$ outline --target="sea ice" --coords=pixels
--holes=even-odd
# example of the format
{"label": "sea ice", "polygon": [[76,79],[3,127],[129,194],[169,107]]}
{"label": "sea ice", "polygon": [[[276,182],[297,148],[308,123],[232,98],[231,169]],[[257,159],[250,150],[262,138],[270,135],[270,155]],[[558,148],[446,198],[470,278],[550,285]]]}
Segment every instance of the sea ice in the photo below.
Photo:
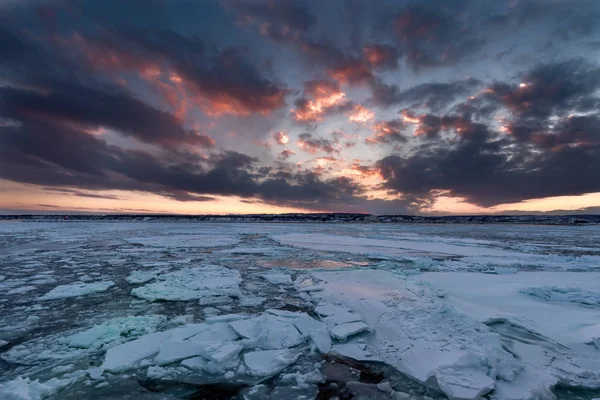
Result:
{"label": "sea ice", "polygon": [[282,318],[272,315],[264,314],[256,318],[234,321],[229,324],[237,334],[249,340],[255,348],[268,349],[280,349],[292,347],[299,345],[304,339],[296,327],[291,323]]}
{"label": "sea ice", "polygon": [[179,361],[197,356],[199,356],[202,352],[204,347],[202,344],[186,340],[176,341],[170,340],[160,344],[159,351],[154,360],[154,364],[161,366],[167,365]]}
{"label": "sea ice", "polygon": [[37,289],[37,287],[35,286],[25,285],[27,286],[23,286],[12,289],[6,292],[7,295],[21,294],[29,292]]}
{"label": "sea ice", "polygon": [[158,315],[150,316],[132,316],[120,318],[116,318],[101,324],[95,326],[85,331],[76,334],[67,339],[69,346],[79,348],[99,348],[107,344],[116,343],[120,343],[126,340],[147,334],[156,331],[157,328],[166,322],[166,317]]}
{"label": "sea ice", "polygon": [[264,297],[257,296],[255,297],[242,297],[239,303],[240,307],[257,307],[263,304],[267,299],[268,298]]}
{"label": "sea ice", "polygon": [[16,379],[0,384],[0,398],[3,400],[39,400],[51,396],[72,383],[77,379],[75,378],[62,379],[54,378],[50,379],[44,382],[41,382],[37,379],[32,381],[28,378],[17,377]]}
{"label": "sea ice", "polygon": [[171,333],[167,331],[163,332],[158,332],[143,336],[133,341],[111,348],[107,350],[103,364],[100,369],[112,372],[120,372],[135,368],[142,360],[155,354],[158,352],[162,343],[171,338]]}
{"label": "sea ice", "polygon": [[323,321],[330,325],[336,325],[348,323],[353,322],[363,321],[363,317],[360,314],[346,311],[343,311],[336,313],[324,318]]}
{"label": "sea ice", "polygon": [[312,318],[308,315],[303,313],[298,317],[292,320],[292,322],[300,332],[301,334],[309,336],[319,352],[325,354],[330,351],[332,343],[328,329],[323,323]]}
{"label": "sea ice", "polygon": [[129,238],[128,241],[132,243],[139,243],[145,246],[158,247],[169,247],[173,248],[190,247],[216,247],[233,245],[239,241],[238,239],[230,235],[195,235],[183,234],[181,235],[168,235],[150,236],[133,238]]}
{"label": "sea ice", "polygon": [[292,280],[290,275],[287,271],[283,270],[277,270],[275,269],[268,272],[259,275],[261,278],[274,285],[292,285]]}
{"label": "sea ice", "polygon": [[37,299],[43,301],[82,296],[90,294],[102,292],[115,285],[113,281],[102,281],[100,282],[89,283],[77,282],[66,285],[61,285],[56,287],[44,295]]}
{"label": "sea ice", "polygon": [[236,270],[212,265],[206,265],[199,267],[187,268],[158,276],[157,281],[132,290],[132,294],[141,298],[152,301],[160,300],[177,301],[183,301],[220,296],[231,296],[239,294],[239,285],[241,281],[240,273]]}
{"label": "sea ice", "polygon": [[132,271],[125,279],[128,283],[133,284],[141,284],[149,282],[154,279],[160,274],[167,270],[166,268],[158,268],[160,269],[146,270],[140,270]]}
{"label": "sea ice", "polygon": [[450,400],[466,400],[479,399],[484,395],[495,389],[495,381],[480,370],[468,369],[455,369],[454,366],[437,371],[436,376],[437,383],[440,389],[447,395]]}
{"label": "sea ice", "polygon": [[270,350],[249,352],[244,355],[244,363],[250,375],[265,377],[277,374],[296,361],[300,354],[297,350],[287,349],[280,350]]}
{"label": "sea ice", "polygon": [[520,289],[521,293],[526,294],[530,296],[537,297],[546,301],[565,302],[578,303],[584,306],[591,307],[600,307],[600,292],[591,292],[580,288],[572,287],[542,286],[540,287],[531,287]]}
{"label": "sea ice", "polygon": [[368,325],[363,322],[352,322],[348,323],[337,325],[330,329],[332,337],[338,340],[344,340],[351,336],[364,331],[368,329]]}

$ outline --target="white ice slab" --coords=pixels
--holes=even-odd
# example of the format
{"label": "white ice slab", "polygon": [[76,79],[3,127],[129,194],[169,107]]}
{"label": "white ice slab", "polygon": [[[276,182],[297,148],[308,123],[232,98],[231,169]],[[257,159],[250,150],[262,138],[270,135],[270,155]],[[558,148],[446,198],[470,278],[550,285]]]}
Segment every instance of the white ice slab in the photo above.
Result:
{"label": "white ice slab", "polygon": [[182,235],[170,235],[148,236],[131,238],[127,240],[132,243],[139,243],[145,246],[156,247],[172,247],[176,248],[185,247],[209,247],[228,246],[238,243],[239,241],[235,236],[227,235],[198,235],[184,234]]}
{"label": "white ice slab", "polygon": [[132,290],[132,294],[141,298],[152,301],[158,300],[179,301],[183,301],[204,298],[209,298],[215,296],[226,296],[239,294],[239,285],[241,282],[241,276],[237,270],[211,265],[207,265],[199,267],[188,268],[164,274],[157,277],[157,281]]}
{"label": "white ice slab", "polygon": [[132,271],[125,279],[128,283],[133,284],[143,284],[151,281],[157,277],[160,274],[167,270],[166,268],[157,268],[159,269],[145,270],[140,270]]}
{"label": "white ice slab", "polygon": [[39,298],[37,299],[43,301],[82,296],[102,292],[115,285],[111,280],[91,283],[77,282],[71,284],[58,286]]}
{"label": "white ice slab", "polygon": [[106,345],[122,342],[143,335],[153,332],[161,325],[165,323],[166,317],[158,315],[150,316],[133,316],[113,319],[76,334],[67,339],[69,346],[79,348],[99,348]]}
{"label": "white ice slab", "polygon": [[172,333],[168,332],[159,332],[144,336],[133,341],[111,348],[107,350],[103,364],[100,369],[112,372],[120,372],[135,368],[140,361],[159,352],[160,347],[162,343],[170,339]]}
{"label": "white ice slab", "polygon": [[244,362],[247,370],[250,375],[265,377],[274,375],[280,372],[295,362],[300,354],[298,351],[289,349],[284,349],[280,350],[272,350],[249,352],[244,355]]}
{"label": "white ice slab", "polygon": [[261,278],[274,285],[291,285],[292,283],[291,277],[289,273],[284,270],[277,270],[275,269],[268,272],[259,275]]}
{"label": "white ice slab", "polygon": [[577,287],[540,286],[519,289],[521,293],[540,298],[546,301],[557,302],[566,302],[577,303],[583,306],[590,307],[600,307],[600,292],[593,292]]}
{"label": "white ice slab", "polygon": [[255,318],[236,321],[231,322],[230,325],[237,334],[251,341],[254,347],[264,349],[280,349],[292,347],[299,345],[305,339],[293,324],[281,318],[271,315],[265,314]]}
{"label": "white ice slab", "polygon": [[425,281],[447,293],[448,301],[460,310],[480,321],[508,318],[536,332],[559,342],[565,345],[587,343],[600,336],[600,310],[582,306],[569,302],[549,302],[534,296],[523,294],[522,291],[535,286],[576,287],[587,293],[600,293],[600,273],[590,272],[543,272],[521,272],[511,275],[492,275],[476,273],[427,273],[420,275],[418,279]]}
{"label": "white ice slab", "polygon": [[331,336],[338,340],[344,340],[351,336],[364,331],[368,330],[368,325],[361,321],[362,322],[354,322],[346,323],[334,326],[335,327],[330,328]]}

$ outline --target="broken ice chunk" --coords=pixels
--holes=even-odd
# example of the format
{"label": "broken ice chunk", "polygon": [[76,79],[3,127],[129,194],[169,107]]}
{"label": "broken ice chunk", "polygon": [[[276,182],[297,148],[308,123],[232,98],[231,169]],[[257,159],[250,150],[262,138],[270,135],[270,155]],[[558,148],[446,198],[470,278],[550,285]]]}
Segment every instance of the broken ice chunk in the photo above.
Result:
{"label": "broken ice chunk", "polygon": [[260,297],[256,296],[258,297],[245,297],[240,300],[240,306],[243,307],[257,307],[263,304],[267,299],[264,297]]}
{"label": "broken ice chunk", "polygon": [[37,299],[41,301],[83,296],[90,294],[102,292],[115,285],[113,281],[102,281],[100,282],[90,283],[76,282],[66,285],[61,285],[56,287],[49,292]]}
{"label": "broken ice chunk", "polygon": [[260,275],[261,278],[274,285],[291,285],[292,283],[291,277],[289,273],[283,270],[272,270],[268,272]]}
{"label": "broken ice chunk", "polygon": [[327,304],[323,305],[320,305],[315,308],[315,312],[322,316],[330,316],[339,313],[345,312],[349,312],[351,311],[347,308],[339,306]]}
{"label": "broken ice chunk", "polygon": [[298,351],[287,349],[276,350],[256,351],[247,353],[243,356],[247,371],[251,375],[265,377],[277,374],[296,361],[300,354]]}
{"label": "broken ice chunk", "polygon": [[171,364],[178,361],[196,356],[201,355],[203,347],[197,343],[189,341],[174,341],[170,340],[161,344],[158,353],[154,359],[154,363],[160,366]]}
{"label": "broken ice chunk", "polygon": [[239,338],[237,334],[232,330],[228,323],[222,322],[223,323],[208,324],[208,328],[189,338],[190,341],[199,342],[205,342],[228,341],[235,340]]}
{"label": "broken ice chunk", "polygon": [[135,368],[140,361],[157,353],[158,353],[161,343],[167,340],[171,337],[171,332],[160,332],[147,335],[133,341],[108,349],[103,363],[101,369],[113,372],[119,372]]}
{"label": "broken ice chunk", "polygon": [[161,273],[167,270],[167,268],[158,268],[160,269],[146,270],[147,271],[141,270],[136,270],[131,272],[125,279],[128,283],[133,284],[141,284],[146,283],[154,279]]}
{"label": "broken ice chunk", "polygon": [[348,312],[344,311],[342,312],[336,313],[327,317],[323,319],[326,323],[336,325],[353,322],[364,321],[361,315],[356,313]]}
{"label": "broken ice chunk", "polygon": [[241,282],[241,277],[239,271],[232,269],[211,265],[207,265],[200,267],[188,268],[164,274],[157,277],[157,281],[134,289],[132,290],[132,294],[141,298],[152,301],[160,300],[175,301],[183,301],[220,296],[230,296],[239,294],[239,285]]}
{"label": "broken ice chunk", "polygon": [[344,340],[351,336],[364,331],[368,329],[368,325],[363,322],[352,322],[338,325],[330,329],[332,337],[338,340]]}
{"label": "broken ice chunk", "polygon": [[304,335],[308,335],[316,346],[318,351],[323,354],[328,353],[332,344],[330,335],[327,328],[323,323],[312,318],[306,314],[304,314],[294,320],[293,323],[300,332]]}
{"label": "broken ice chunk", "polygon": [[239,335],[250,340],[252,344],[255,348],[268,349],[279,349],[293,347],[301,343],[304,339],[296,327],[291,323],[271,315],[262,315],[256,318],[234,321],[230,323],[231,328]]}
{"label": "broken ice chunk", "polygon": [[481,371],[473,369],[466,369],[449,367],[438,370],[436,374],[437,382],[440,389],[447,395],[450,400],[475,400],[493,390],[495,386],[495,381]]}

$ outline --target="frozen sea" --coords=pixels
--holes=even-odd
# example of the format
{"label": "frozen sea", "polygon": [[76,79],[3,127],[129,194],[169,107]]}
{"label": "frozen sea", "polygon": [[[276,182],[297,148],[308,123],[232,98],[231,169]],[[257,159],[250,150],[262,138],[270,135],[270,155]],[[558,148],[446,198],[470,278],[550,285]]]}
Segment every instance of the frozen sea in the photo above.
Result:
{"label": "frozen sea", "polygon": [[600,399],[600,226],[194,223],[178,222],[0,222],[0,399],[354,399]]}

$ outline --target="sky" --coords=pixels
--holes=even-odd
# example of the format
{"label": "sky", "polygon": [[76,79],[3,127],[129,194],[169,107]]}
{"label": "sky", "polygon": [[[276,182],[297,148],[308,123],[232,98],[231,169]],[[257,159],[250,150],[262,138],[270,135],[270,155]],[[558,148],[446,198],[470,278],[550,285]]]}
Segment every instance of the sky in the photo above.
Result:
{"label": "sky", "polygon": [[303,0],[64,0],[60,1],[0,0],[0,212],[62,212],[219,214],[305,212],[362,212],[380,214],[455,214],[564,212],[600,213],[600,23],[598,0]]}

